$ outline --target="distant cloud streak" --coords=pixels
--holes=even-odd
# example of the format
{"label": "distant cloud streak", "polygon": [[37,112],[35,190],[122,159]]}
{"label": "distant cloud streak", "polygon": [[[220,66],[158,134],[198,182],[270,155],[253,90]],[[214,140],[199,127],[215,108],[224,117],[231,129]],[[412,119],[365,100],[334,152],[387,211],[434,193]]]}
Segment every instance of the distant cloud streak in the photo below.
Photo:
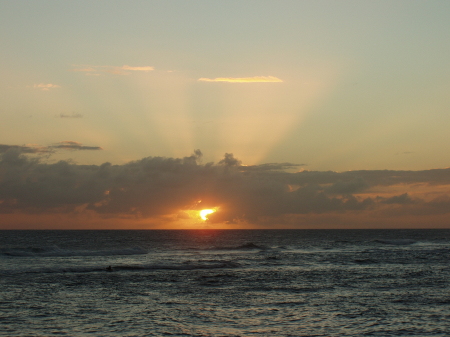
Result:
{"label": "distant cloud streak", "polygon": [[85,146],[78,142],[72,141],[63,141],[49,147],[52,148],[56,149],[75,150],[104,150],[100,147],[96,146]]}
{"label": "distant cloud streak", "polygon": [[39,84],[35,84],[34,83],[33,88],[38,89],[45,91],[47,91],[51,89],[60,88],[60,86],[55,84],[48,83],[48,84],[41,83]]}
{"label": "distant cloud streak", "polygon": [[20,153],[32,154],[39,153],[46,153],[51,152],[49,148],[47,147],[40,146],[35,144],[27,145],[12,145],[0,144],[0,154],[6,152],[10,150],[12,151],[16,151]]}
{"label": "distant cloud streak", "polygon": [[141,71],[146,72],[153,71],[154,69],[154,67],[150,66],[140,66],[134,67],[126,65],[125,65],[121,67],[121,69],[126,70],[137,71]]}
{"label": "distant cloud streak", "polygon": [[240,83],[276,83],[283,82],[282,80],[276,77],[272,76],[255,76],[253,77],[244,77],[240,78],[226,77],[216,78],[212,79],[208,78],[199,78],[198,81],[207,82],[219,82]]}
{"label": "distant cloud streak", "polygon": [[83,72],[87,75],[98,75],[102,72],[110,73],[116,75],[128,75],[132,72],[149,72],[154,70],[154,66],[131,66],[127,65],[119,66],[85,66],[87,65],[78,66],[74,65],[74,69],[69,70],[75,72]]}
{"label": "distant cloud streak", "polygon": [[62,141],[49,146],[43,146],[36,144],[18,145],[14,145],[0,144],[0,154],[5,153],[9,151],[17,152],[19,154],[36,154],[49,153],[53,152],[58,149],[67,150],[104,150],[100,147],[96,146],[86,146],[81,143],[73,141]]}

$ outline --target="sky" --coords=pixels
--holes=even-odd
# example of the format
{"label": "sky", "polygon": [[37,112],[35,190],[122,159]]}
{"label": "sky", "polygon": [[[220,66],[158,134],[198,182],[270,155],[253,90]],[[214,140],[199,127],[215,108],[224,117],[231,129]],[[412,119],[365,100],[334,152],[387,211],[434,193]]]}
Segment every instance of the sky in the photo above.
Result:
{"label": "sky", "polygon": [[[306,228],[409,228],[450,227],[450,23],[449,1],[333,1],[327,0],[305,1],[213,1],[0,1],[0,229],[75,229]],[[203,209],[213,209],[205,221],[198,213]]]}

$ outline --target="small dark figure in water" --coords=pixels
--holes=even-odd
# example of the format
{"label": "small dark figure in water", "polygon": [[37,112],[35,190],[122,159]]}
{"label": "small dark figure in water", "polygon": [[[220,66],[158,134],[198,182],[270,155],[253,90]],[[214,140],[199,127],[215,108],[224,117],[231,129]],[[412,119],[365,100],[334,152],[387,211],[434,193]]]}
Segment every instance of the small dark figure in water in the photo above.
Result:
{"label": "small dark figure in water", "polygon": [[110,266],[109,265],[106,269],[106,271],[110,271],[109,272],[113,271],[112,267]]}

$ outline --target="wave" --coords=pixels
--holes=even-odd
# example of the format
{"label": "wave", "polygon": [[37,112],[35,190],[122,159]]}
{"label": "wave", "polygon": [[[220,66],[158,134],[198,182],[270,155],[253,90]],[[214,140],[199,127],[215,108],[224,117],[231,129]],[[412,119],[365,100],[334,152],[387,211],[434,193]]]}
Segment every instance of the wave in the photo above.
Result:
{"label": "wave", "polygon": [[249,242],[247,243],[237,247],[237,249],[266,249],[266,247],[261,245],[257,245],[251,242]]}
{"label": "wave", "polygon": [[0,271],[0,274],[20,274],[25,273],[29,274],[54,273],[80,273],[103,272],[137,271],[179,270],[189,270],[212,269],[222,269],[237,268],[241,266],[240,264],[234,261],[217,261],[213,263],[193,263],[189,262],[178,264],[157,264],[135,265],[130,265],[90,266],[53,267],[33,268],[26,269],[4,270]]}
{"label": "wave", "polygon": [[376,239],[375,242],[392,245],[410,245],[418,242],[416,240],[408,239]]}
{"label": "wave", "polygon": [[86,256],[105,256],[128,255],[137,255],[146,254],[149,252],[139,247],[135,247],[118,249],[100,250],[80,250],[62,249],[56,246],[49,247],[36,247],[16,248],[12,248],[0,249],[0,254],[5,256],[20,257],[63,257]]}
{"label": "wave", "polygon": [[207,249],[210,250],[266,250],[267,248],[266,246],[260,245],[255,244],[251,242],[247,242],[247,243],[237,246],[217,246]]}
{"label": "wave", "polygon": [[374,260],[369,258],[364,258],[366,259],[355,259],[354,262],[358,264],[374,264],[378,262]]}

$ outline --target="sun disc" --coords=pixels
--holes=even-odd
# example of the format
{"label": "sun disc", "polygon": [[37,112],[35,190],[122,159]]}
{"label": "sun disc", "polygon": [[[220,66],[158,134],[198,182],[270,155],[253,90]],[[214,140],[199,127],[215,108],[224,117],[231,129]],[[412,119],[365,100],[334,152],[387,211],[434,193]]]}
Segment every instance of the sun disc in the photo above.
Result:
{"label": "sun disc", "polygon": [[203,221],[204,219],[204,221],[208,220],[207,215],[214,213],[216,211],[213,209],[204,209],[200,211],[199,214]]}

